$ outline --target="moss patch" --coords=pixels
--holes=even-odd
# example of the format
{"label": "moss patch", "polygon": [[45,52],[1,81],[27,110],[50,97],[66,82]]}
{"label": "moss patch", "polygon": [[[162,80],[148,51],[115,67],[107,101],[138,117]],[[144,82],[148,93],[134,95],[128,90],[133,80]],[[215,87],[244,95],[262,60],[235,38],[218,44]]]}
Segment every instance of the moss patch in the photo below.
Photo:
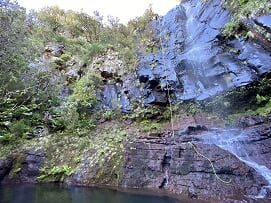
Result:
{"label": "moss patch", "polygon": [[130,138],[126,129],[121,127],[116,124],[106,126],[102,129],[95,131],[100,133],[92,138],[92,148],[84,152],[83,157],[87,158],[86,162],[89,164],[81,166],[85,169],[90,169],[82,173],[86,177],[88,184],[94,183],[105,184],[118,185],[123,173],[123,169],[125,161],[125,146]]}
{"label": "moss patch", "polygon": [[118,122],[107,122],[97,127],[94,131],[90,131],[83,136],[79,137],[68,133],[57,133],[43,137],[25,141],[22,148],[27,149],[38,149],[43,148],[46,152],[46,156],[44,165],[40,171],[40,174],[38,180],[41,182],[65,182],[69,180],[74,173],[81,173],[82,177],[83,177],[81,181],[86,181],[86,184],[92,184],[96,183],[101,184],[106,184],[117,185],[121,178],[123,173],[123,166],[125,162],[125,149],[126,143],[132,140],[127,128],[127,126]]}
{"label": "moss patch", "polygon": [[16,153],[18,154],[14,154],[13,157],[13,163],[12,168],[9,174],[9,179],[13,179],[17,173],[18,174],[21,170],[21,166],[25,158],[25,155],[22,153]]}

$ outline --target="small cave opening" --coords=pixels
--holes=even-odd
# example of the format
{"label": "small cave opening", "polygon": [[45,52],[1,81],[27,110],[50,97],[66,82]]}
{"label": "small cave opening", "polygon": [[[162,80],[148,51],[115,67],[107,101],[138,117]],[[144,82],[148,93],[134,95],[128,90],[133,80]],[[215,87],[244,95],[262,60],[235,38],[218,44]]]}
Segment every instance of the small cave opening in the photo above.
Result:
{"label": "small cave opening", "polygon": [[159,85],[159,81],[155,80],[151,80],[149,81],[150,89],[154,89]]}
{"label": "small cave opening", "polygon": [[101,74],[102,77],[105,78],[112,78],[113,77],[113,73],[108,72],[106,71],[102,71]]}
{"label": "small cave opening", "polygon": [[141,75],[140,77],[139,75],[139,79],[140,83],[147,83],[149,79],[149,77],[145,75]]}

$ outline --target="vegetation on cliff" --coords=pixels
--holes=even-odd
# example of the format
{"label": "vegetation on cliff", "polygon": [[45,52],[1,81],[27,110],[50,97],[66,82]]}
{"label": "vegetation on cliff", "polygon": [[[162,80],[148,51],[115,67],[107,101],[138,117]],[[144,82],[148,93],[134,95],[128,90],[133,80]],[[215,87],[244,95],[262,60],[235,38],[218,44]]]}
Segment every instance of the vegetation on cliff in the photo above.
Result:
{"label": "vegetation on cliff", "polygon": [[[0,121],[0,139],[2,143],[12,142],[25,137],[27,133],[31,131],[34,126],[41,125],[49,125],[52,131],[63,130],[70,121],[63,120],[63,112],[57,107],[64,105],[59,96],[60,87],[65,84],[59,84],[54,77],[55,74],[61,74],[66,62],[70,60],[71,56],[78,56],[82,67],[88,66],[92,61],[94,57],[105,52],[108,49],[114,49],[119,55],[127,68],[132,70],[135,69],[136,53],[137,42],[144,39],[144,32],[151,19],[154,14],[151,8],[147,9],[143,16],[132,20],[126,25],[119,23],[118,19],[113,17],[108,18],[107,25],[103,21],[103,17],[97,12],[92,16],[82,12],[66,11],[57,7],[46,7],[37,12],[32,10],[28,15],[24,9],[14,1],[4,0],[1,2],[1,9],[0,13],[1,17],[1,49],[0,78],[1,86],[0,91],[1,101],[0,112],[1,116]],[[87,109],[92,109],[95,102],[95,83],[96,79],[88,73],[79,80],[71,82],[74,90],[73,94],[68,100],[70,104],[69,113],[81,115],[76,119],[83,122]],[[45,46],[53,43],[62,44],[65,48],[65,53],[60,55],[52,64],[56,69],[54,72],[43,67],[34,68],[28,65],[36,61],[42,53]],[[46,112],[50,112],[52,115],[49,120],[46,117]]]}
{"label": "vegetation on cliff", "polygon": [[271,12],[271,2],[268,0],[225,0],[223,1],[226,7],[231,13],[231,22],[227,23],[223,31],[223,34],[227,36],[237,35],[241,34],[245,36],[249,36],[247,28],[245,28],[244,24],[248,19],[252,19],[260,16],[261,15],[270,14]]}
{"label": "vegetation on cliff", "polygon": [[[37,149],[45,149],[48,155],[39,177],[39,181],[63,181],[77,169],[84,166],[81,162],[81,156],[89,156],[89,167],[100,167],[109,163],[109,168],[104,167],[105,171],[97,169],[94,179],[106,181],[104,176],[113,176],[107,180],[117,182],[121,175],[121,169],[123,162],[124,145],[127,141],[125,127],[115,126],[113,130],[100,128],[97,132],[93,131],[100,120],[111,120],[114,116],[123,117],[117,108],[115,111],[101,111],[97,106],[96,92],[103,83],[101,77],[86,69],[92,62],[95,57],[107,53],[107,50],[112,50],[117,53],[128,72],[135,70],[138,43],[147,43],[149,36],[147,28],[154,15],[151,7],[145,11],[144,15],[130,21],[126,25],[120,24],[117,18],[108,17],[106,24],[98,11],[92,16],[82,12],[66,11],[57,7],[48,7],[28,13],[16,1],[4,0],[0,2],[1,31],[0,36],[1,40],[0,45],[0,95],[1,99],[0,108],[0,135],[1,159],[15,150]],[[65,79],[64,73],[69,65],[77,63],[79,78],[71,78]],[[72,94],[64,97],[61,96],[61,89],[67,87],[72,89]],[[12,171],[12,179],[20,170],[20,161]],[[49,46],[57,44],[64,49],[53,52]]]}

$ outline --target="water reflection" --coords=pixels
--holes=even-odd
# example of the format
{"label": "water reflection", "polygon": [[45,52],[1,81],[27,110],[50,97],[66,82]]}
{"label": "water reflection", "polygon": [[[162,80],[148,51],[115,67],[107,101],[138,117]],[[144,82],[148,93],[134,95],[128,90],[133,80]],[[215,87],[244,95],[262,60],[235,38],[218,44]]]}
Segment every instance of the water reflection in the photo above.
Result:
{"label": "water reflection", "polygon": [[59,185],[55,185],[49,184],[51,185],[0,185],[0,202],[3,203],[184,203],[184,201],[177,200],[166,196],[155,196],[122,192],[110,189],[93,188],[77,187],[66,187]]}

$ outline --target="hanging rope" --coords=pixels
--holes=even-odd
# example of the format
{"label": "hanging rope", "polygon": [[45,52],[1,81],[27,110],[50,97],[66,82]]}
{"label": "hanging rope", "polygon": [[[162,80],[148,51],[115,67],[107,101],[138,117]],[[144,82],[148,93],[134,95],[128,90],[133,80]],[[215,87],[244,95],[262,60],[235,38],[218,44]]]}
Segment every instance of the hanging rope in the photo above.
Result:
{"label": "hanging rope", "polygon": [[160,36],[160,39],[162,47],[162,52],[163,64],[166,69],[165,68],[166,72],[166,83],[167,95],[169,106],[170,115],[171,131],[171,138],[173,138],[175,144],[174,126],[173,117],[172,105],[172,101],[169,88],[168,75],[168,65],[167,67],[165,59],[165,55],[164,53],[166,49],[163,46],[162,42],[162,38]]}
{"label": "hanging rope", "polygon": [[[165,60],[165,53],[166,49],[163,45],[162,37],[160,37],[160,38],[162,53],[163,64],[166,71],[166,84],[167,94],[169,106],[170,114],[171,132],[171,139],[172,137],[175,145],[174,125],[173,116],[172,105],[172,101],[169,88],[168,76],[168,72],[169,70]],[[220,178],[217,174],[213,164],[211,160],[207,157],[199,152],[194,144],[190,142],[188,142],[192,147],[193,150],[200,156],[206,159],[209,163],[216,178],[223,183],[228,184],[232,183],[231,182],[231,180],[227,181]],[[165,173],[165,179],[163,179],[167,181],[168,184],[168,170],[166,170]],[[170,143],[170,149],[172,152],[172,147]],[[164,149],[167,150],[167,148]],[[164,22],[164,19],[163,20]]]}
{"label": "hanging rope", "polygon": [[194,144],[190,142],[187,143],[191,145],[193,149],[196,153],[197,154],[202,157],[206,159],[209,163],[211,167],[216,178],[222,182],[226,184],[230,184],[231,182],[231,180],[227,181],[224,180],[220,178],[217,174],[213,164],[211,160],[207,157],[199,152],[196,147],[195,144]]}

